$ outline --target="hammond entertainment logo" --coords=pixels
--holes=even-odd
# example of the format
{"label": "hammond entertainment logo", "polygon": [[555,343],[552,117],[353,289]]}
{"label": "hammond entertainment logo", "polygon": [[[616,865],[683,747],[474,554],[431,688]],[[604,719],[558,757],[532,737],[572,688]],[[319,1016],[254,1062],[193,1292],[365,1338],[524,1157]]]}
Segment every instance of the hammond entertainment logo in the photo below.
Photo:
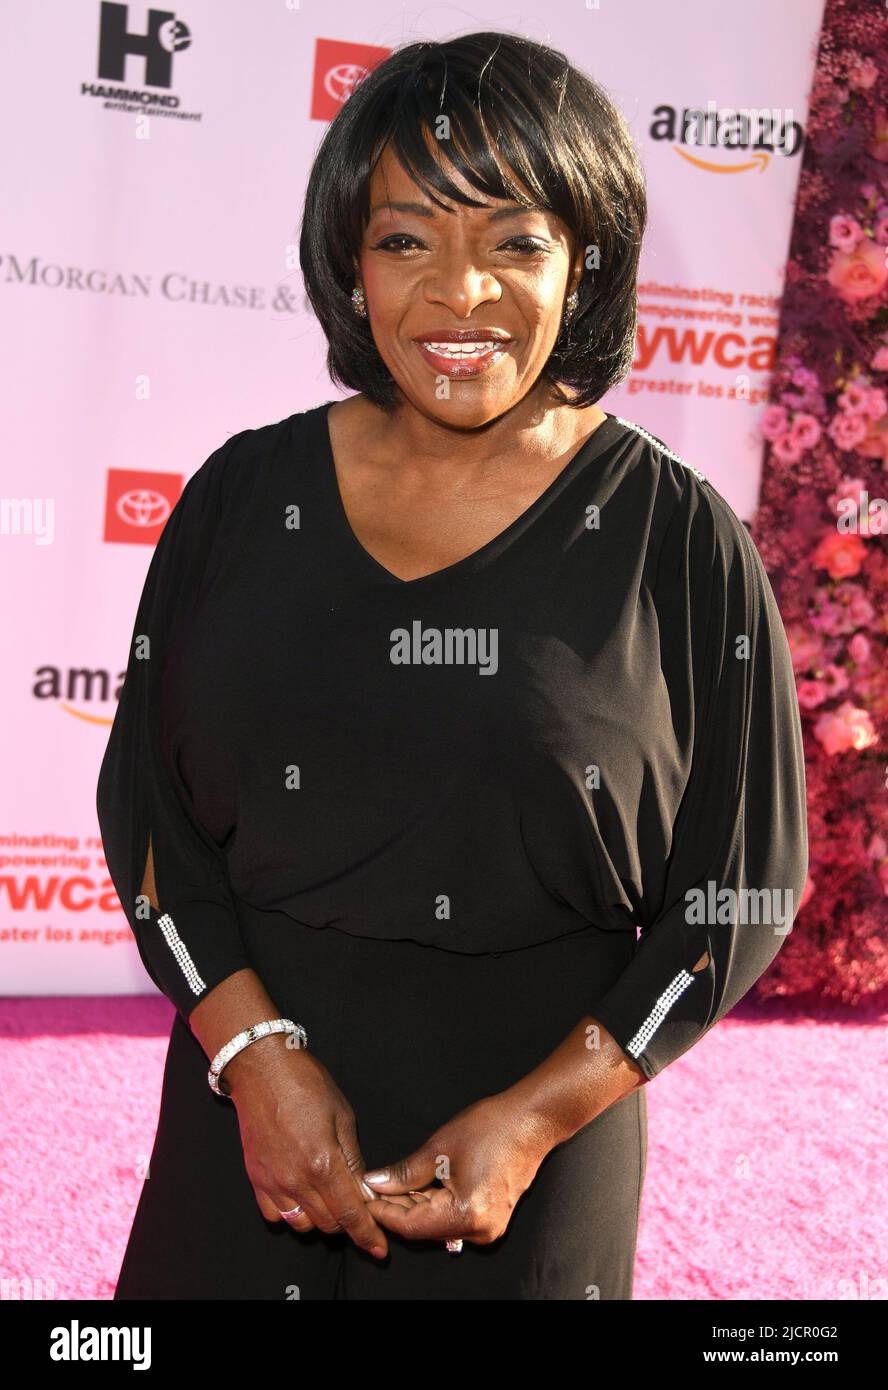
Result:
{"label": "hammond entertainment logo", "polygon": [[363,44],[318,38],[316,42],[314,75],[312,85],[311,118],[328,122],[332,120],[355,86],[369,71],[389,55],[390,49]]}
{"label": "hammond entertainment logo", "polygon": [[[102,0],[99,17],[97,82],[81,82],[81,95],[102,99],[105,109],[171,116],[186,120],[201,120],[202,113],[181,111],[179,98],[169,90],[172,86],[174,56],[191,46],[191,35],[187,26],[171,10],[147,9],[143,30],[136,28],[127,5],[109,0]],[[110,86],[106,84],[128,82],[136,86]],[[142,87],[161,90],[148,91]]]}

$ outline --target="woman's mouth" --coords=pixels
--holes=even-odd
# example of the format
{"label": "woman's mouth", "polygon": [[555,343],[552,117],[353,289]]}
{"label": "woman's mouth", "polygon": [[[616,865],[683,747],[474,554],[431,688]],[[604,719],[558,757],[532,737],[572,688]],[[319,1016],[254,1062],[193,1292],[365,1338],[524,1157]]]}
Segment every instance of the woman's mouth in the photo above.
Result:
{"label": "woman's mouth", "polygon": [[505,354],[511,340],[485,340],[444,341],[438,340],[416,340],[416,345],[422,357],[437,374],[455,378],[474,377],[489,369]]}

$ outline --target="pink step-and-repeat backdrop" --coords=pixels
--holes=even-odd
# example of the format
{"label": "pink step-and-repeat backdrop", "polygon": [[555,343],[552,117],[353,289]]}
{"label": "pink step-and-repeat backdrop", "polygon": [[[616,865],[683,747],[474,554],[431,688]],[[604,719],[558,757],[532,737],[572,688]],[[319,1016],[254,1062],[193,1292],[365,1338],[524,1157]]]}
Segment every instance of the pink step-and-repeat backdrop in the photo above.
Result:
{"label": "pink step-and-repeat backdrop", "polygon": [[0,533],[4,643],[0,841],[0,977],[5,994],[113,993],[152,990],[107,875],[95,816],[95,786],[151,548],[186,479],[226,437],[340,395],[324,373],[324,341],[305,301],[296,253],[303,192],[317,142],[360,72],[401,43],[498,28],[551,44],[605,85],[628,117],[649,179],[650,223],[640,275],[640,327],[634,373],[603,405],[654,432],[707,475],[745,520],[756,504],[761,453],[757,424],[767,392],[823,0],[746,0],[736,7],[705,0],[554,0],[515,6],[454,7],[352,0],[186,0],[176,11],[96,0],[30,0],[4,7],[0,97],[3,104],[0,335],[3,434]]}

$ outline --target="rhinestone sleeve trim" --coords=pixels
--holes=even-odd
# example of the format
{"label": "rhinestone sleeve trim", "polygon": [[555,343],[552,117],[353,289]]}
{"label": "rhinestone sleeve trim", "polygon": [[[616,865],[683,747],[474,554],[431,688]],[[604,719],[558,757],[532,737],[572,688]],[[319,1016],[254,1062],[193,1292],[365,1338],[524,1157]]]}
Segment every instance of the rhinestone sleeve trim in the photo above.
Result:
{"label": "rhinestone sleeve trim", "polygon": [[697,468],[689,463],[664,445],[645,429],[634,422],[618,416],[613,416],[617,421],[631,429],[645,439],[662,453],[689,470],[702,482],[707,481],[706,476]]}
{"label": "rhinestone sleeve trim", "polygon": [[168,946],[186,978],[188,984],[194,994],[199,995],[206,989],[206,984],[199,974],[186,946],[179,935],[173,920],[167,912],[158,917],[158,924],[162,931]]}
{"label": "rhinestone sleeve trim", "polygon": [[628,1043],[626,1050],[633,1058],[637,1058],[643,1051],[663,1021],[669,1010],[688,986],[693,983],[693,976],[683,968],[674,978],[657,1000],[651,1012]]}

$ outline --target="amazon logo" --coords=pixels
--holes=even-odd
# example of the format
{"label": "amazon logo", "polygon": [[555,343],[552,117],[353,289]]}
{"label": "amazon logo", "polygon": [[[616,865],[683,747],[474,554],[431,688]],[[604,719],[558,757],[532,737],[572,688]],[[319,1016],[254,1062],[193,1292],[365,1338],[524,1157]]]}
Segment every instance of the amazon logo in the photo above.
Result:
{"label": "amazon logo", "polygon": [[119,699],[126,671],[113,674],[107,669],[82,667],[66,668],[46,665],[35,670],[31,691],[33,698],[54,702],[62,712],[72,717],[93,725],[108,726],[112,724],[116,706],[111,706],[110,701]]}
{"label": "amazon logo", "polygon": [[789,157],[797,155],[803,147],[804,135],[801,125],[794,119],[791,109],[719,108],[711,100],[705,108],[678,108],[662,104],[653,110],[649,133],[651,140],[668,142],[680,158],[707,173],[722,174],[763,173],[774,156]]}

